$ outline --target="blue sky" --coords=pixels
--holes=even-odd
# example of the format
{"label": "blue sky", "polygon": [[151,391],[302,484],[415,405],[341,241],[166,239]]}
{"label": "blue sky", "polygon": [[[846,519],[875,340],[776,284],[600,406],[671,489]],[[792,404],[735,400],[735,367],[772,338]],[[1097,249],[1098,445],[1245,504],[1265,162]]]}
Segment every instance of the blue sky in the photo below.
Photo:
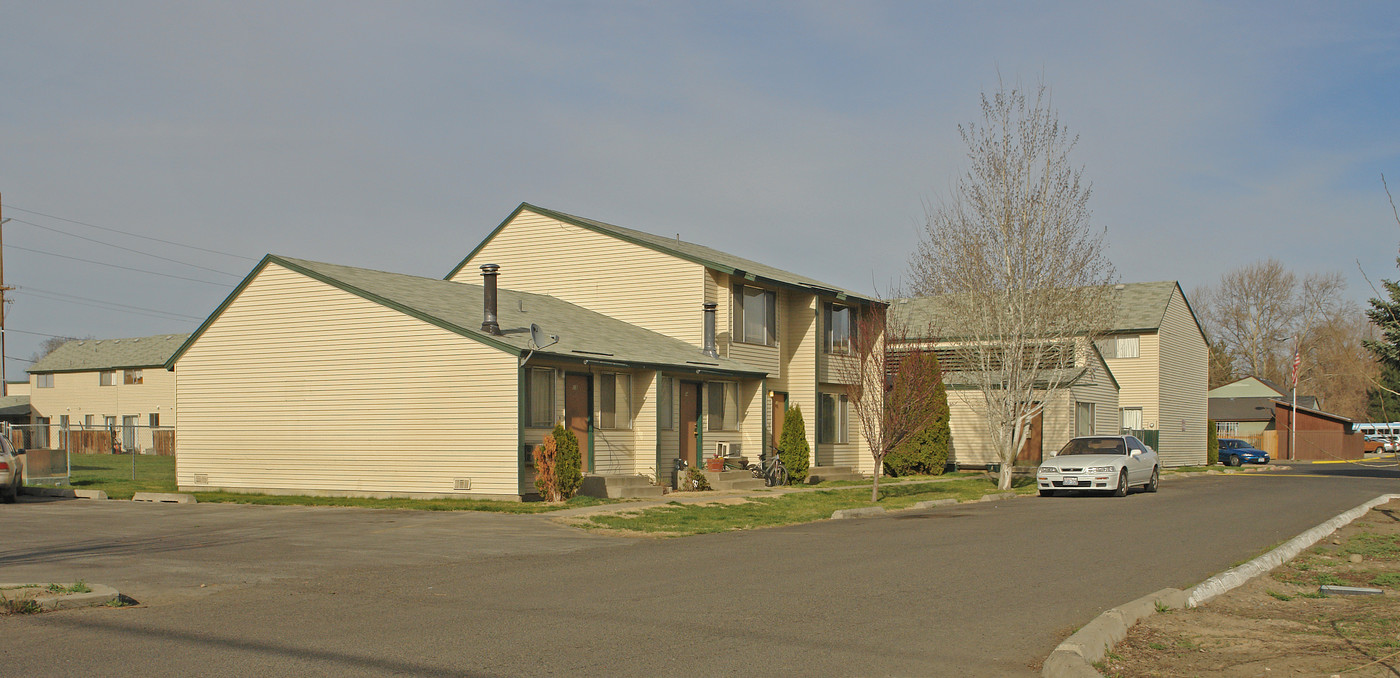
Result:
{"label": "blue sky", "polygon": [[[264,253],[272,253],[441,277],[521,201],[702,243],[854,289],[882,292],[901,277],[929,205],[945,197],[965,164],[956,126],[978,115],[978,94],[1005,81],[1049,84],[1061,119],[1081,136],[1073,157],[1094,184],[1094,224],[1107,228],[1112,255],[1124,281],[1178,279],[1188,291],[1243,263],[1272,256],[1301,272],[1341,271],[1357,301],[1372,296],[1360,272],[1393,278],[1400,234],[1380,184],[1382,172],[1400,190],[1400,10],[1393,2],[1281,3],[433,3],[130,3],[0,3],[0,194],[5,205],[5,282],[18,287],[8,313],[7,354],[27,359],[46,334],[115,337],[193,330]],[[211,254],[38,216],[35,212],[237,255]],[[34,250],[180,276],[169,278],[50,256]],[[100,244],[26,224],[22,220],[111,244]],[[27,364],[11,359],[6,374],[15,379]]]}

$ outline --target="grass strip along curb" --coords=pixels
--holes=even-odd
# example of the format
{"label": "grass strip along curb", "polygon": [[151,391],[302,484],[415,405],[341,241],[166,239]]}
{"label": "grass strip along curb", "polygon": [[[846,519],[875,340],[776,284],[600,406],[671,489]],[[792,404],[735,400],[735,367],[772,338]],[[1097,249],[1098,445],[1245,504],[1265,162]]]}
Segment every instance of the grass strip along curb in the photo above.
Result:
{"label": "grass strip along curb", "polygon": [[1280,546],[1246,563],[1211,577],[1188,591],[1164,589],[1124,605],[1105,611],[1055,648],[1043,664],[1041,675],[1045,678],[1101,678],[1101,674],[1092,666],[1127,635],[1128,630],[1139,620],[1161,610],[1194,607],[1242,585],[1248,581],[1281,565],[1336,531],[1369,512],[1374,507],[1400,498],[1400,494],[1386,494],[1377,497],[1307,530]]}

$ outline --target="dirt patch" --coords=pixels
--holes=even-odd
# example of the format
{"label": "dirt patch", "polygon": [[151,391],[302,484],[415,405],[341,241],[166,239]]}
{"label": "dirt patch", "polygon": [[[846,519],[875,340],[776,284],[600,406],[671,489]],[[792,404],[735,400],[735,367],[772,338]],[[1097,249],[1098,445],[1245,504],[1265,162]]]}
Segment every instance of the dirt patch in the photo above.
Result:
{"label": "dirt patch", "polygon": [[[1287,676],[1400,677],[1400,500],[1376,508],[1274,570],[1197,608],[1152,615],[1132,627],[1125,641],[1117,645],[1097,667],[1106,677],[1223,675],[1229,677]],[[1379,588],[1385,593],[1371,596],[1322,596],[1318,590],[1324,584]]]}

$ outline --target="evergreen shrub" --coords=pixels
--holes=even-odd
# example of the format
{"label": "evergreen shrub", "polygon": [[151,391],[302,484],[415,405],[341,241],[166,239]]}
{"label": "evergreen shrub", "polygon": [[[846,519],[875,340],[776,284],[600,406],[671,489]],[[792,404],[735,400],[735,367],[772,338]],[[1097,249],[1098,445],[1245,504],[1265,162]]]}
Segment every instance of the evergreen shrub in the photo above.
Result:
{"label": "evergreen shrub", "polygon": [[557,448],[555,467],[554,471],[560,496],[563,501],[573,497],[582,486],[582,461],[580,447],[577,436],[559,423],[554,430],[552,436]]}
{"label": "evergreen shrub", "polygon": [[799,484],[805,481],[808,475],[810,456],[810,447],[805,434],[805,422],[798,406],[793,406],[786,411],[779,443],[779,454],[788,475],[789,483]]}

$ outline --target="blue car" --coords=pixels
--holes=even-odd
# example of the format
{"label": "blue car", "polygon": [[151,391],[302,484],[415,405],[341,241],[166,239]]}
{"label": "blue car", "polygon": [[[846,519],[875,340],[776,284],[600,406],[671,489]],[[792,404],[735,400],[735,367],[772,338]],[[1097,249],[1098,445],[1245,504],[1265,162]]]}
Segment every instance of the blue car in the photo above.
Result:
{"label": "blue car", "polygon": [[1264,464],[1269,462],[1270,458],[1267,452],[1253,447],[1247,441],[1236,439],[1219,439],[1219,461],[1230,466],[1238,467],[1245,463]]}

